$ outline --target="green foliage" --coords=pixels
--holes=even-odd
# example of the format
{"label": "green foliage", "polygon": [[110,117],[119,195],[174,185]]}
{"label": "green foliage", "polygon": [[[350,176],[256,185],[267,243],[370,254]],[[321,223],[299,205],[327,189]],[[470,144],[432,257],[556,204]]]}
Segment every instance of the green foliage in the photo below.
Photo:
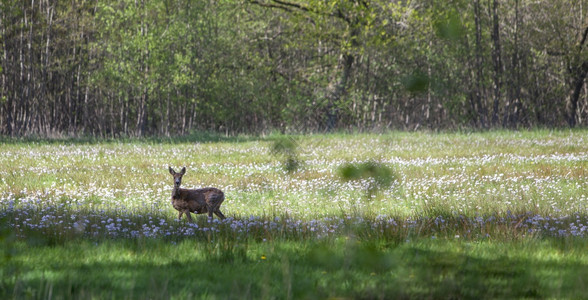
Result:
{"label": "green foliage", "polygon": [[262,134],[276,130],[295,133],[316,132],[327,129],[420,128],[435,129],[473,127],[562,126],[587,121],[586,96],[581,92],[575,110],[554,99],[567,99],[573,82],[582,79],[576,70],[587,60],[582,40],[587,8],[581,1],[546,1],[535,3],[520,1],[445,1],[325,0],[299,1],[250,0],[198,1],[126,0],[84,1],[73,3],[43,1],[35,2],[5,0],[1,2],[3,38],[0,72],[7,79],[0,91],[0,105],[5,117],[0,119],[0,135],[51,135],[119,137],[184,135],[196,131],[208,131],[227,135]]}
{"label": "green foliage", "polygon": [[434,23],[435,32],[438,37],[456,42],[463,38],[465,33],[464,28],[459,13],[456,11],[450,11],[446,16],[438,18]]}
{"label": "green foliage", "polygon": [[270,151],[272,155],[282,160],[282,164],[283,168],[286,172],[291,173],[297,171],[301,167],[301,163],[298,157],[299,145],[299,141],[295,137],[289,136],[275,138]]}
{"label": "green foliage", "polygon": [[397,177],[392,169],[385,165],[371,161],[356,164],[348,163],[340,167],[338,171],[340,177],[344,180],[368,180],[369,182],[366,192],[369,199],[370,197],[379,190],[389,188],[397,179]]}
{"label": "green foliage", "polygon": [[430,80],[427,75],[421,72],[416,72],[408,76],[407,75],[403,81],[404,88],[408,91],[414,93],[421,92],[425,92],[429,88]]}

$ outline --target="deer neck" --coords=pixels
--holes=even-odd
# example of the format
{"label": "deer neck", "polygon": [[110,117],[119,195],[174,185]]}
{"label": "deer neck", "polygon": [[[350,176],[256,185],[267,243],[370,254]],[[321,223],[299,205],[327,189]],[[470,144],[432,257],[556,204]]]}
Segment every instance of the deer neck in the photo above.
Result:
{"label": "deer neck", "polygon": [[174,187],[172,190],[172,198],[175,199],[179,199],[180,197],[180,188],[178,187]]}

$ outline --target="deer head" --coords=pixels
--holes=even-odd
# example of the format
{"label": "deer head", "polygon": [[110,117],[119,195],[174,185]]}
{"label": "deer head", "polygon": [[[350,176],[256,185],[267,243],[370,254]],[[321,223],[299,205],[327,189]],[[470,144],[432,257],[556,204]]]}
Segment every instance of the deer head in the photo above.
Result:
{"label": "deer head", "polygon": [[184,166],[182,169],[179,173],[176,172],[170,167],[169,166],[169,170],[170,174],[174,177],[174,188],[178,190],[181,184],[182,177],[185,173],[186,172],[186,168]]}

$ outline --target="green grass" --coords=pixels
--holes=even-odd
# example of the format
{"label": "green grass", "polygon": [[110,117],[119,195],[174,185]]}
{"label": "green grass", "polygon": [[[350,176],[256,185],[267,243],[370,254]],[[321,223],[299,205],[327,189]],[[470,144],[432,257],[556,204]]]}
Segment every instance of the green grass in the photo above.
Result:
{"label": "green grass", "polygon": [[[102,141],[91,139],[49,141],[4,139],[0,150],[0,299],[138,298],[165,299],[280,298],[284,299],[351,298],[586,298],[588,227],[588,130],[561,131],[536,130],[519,132],[497,131],[478,133],[406,133],[249,137],[228,138],[207,133],[175,139],[121,140]],[[227,199],[221,208],[230,220],[209,222],[205,216],[197,216],[195,226],[175,219],[177,215],[169,203],[172,181],[166,167],[188,167],[182,184],[186,187],[216,186],[224,190]],[[368,162],[384,169],[395,180],[376,186],[378,172],[346,179],[340,177],[341,166],[361,166]],[[287,158],[296,159],[297,169],[284,166],[284,155],[275,155],[276,141],[288,141]]]}
{"label": "green grass", "polygon": [[330,242],[314,241],[262,243],[250,243],[244,250],[235,245],[230,249],[218,249],[223,243],[213,246],[200,241],[186,240],[176,244],[153,240],[86,242],[71,242],[51,247],[31,247],[20,243],[16,245],[18,255],[12,259],[9,268],[4,270],[4,280],[3,291],[16,298],[180,298],[254,298],[368,298],[584,298],[588,275],[587,254],[583,250],[588,244],[584,239],[550,240],[530,240],[510,242],[491,241],[420,240],[403,243],[388,243],[384,241],[360,241],[340,238]]}

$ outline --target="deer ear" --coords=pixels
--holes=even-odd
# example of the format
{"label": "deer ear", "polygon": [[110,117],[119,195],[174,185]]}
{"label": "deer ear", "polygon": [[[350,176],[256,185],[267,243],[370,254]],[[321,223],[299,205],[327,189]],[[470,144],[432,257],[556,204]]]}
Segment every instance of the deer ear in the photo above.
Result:
{"label": "deer ear", "polygon": [[184,175],[186,171],[186,167],[183,167],[180,173],[183,175]]}
{"label": "deer ear", "polygon": [[170,167],[169,168],[169,172],[172,176],[175,175],[176,172]]}

